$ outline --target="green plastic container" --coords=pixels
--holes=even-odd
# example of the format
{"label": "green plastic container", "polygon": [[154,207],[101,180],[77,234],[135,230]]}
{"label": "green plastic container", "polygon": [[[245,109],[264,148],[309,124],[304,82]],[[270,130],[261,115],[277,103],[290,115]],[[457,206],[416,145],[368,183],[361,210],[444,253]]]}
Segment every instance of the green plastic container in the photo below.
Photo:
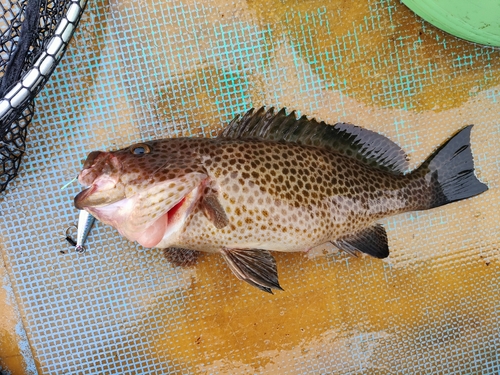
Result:
{"label": "green plastic container", "polygon": [[473,42],[490,46],[500,47],[500,0],[402,0],[402,2],[418,15],[435,26],[457,37]]}

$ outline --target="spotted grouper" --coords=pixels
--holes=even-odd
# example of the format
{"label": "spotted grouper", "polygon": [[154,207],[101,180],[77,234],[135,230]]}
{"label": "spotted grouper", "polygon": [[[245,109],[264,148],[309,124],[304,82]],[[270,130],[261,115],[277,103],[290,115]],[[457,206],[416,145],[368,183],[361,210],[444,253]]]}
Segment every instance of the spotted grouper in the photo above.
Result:
{"label": "spotted grouper", "polygon": [[386,231],[377,221],[385,217],[409,211],[430,209],[480,194],[489,188],[475,177],[470,144],[471,126],[464,127],[439,148],[419,167],[409,173],[407,157],[401,148],[383,135],[346,123],[331,125],[281,110],[260,108],[237,117],[215,138],[186,138],[164,139],[141,143],[116,151],[90,153],[79,176],[79,183],[88,187],[76,196],[74,202],[77,209],[84,209],[101,221],[114,227],[125,237],[146,247],[169,248],[175,252],[201,251],[220,254],[237,277],[264,291],[281,288],[278,280],[277,265],[270,251],[305,251],[328,242],[349,253],[366,253],[379,259],[389,255]]}

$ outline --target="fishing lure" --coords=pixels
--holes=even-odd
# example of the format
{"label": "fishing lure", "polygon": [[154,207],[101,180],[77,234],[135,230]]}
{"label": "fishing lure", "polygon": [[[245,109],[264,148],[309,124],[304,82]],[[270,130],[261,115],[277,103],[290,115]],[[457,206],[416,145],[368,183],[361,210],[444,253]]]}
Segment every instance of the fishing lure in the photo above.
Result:
{"label": "fishing lure", "polygon": [[91,229],[96,219],[85,210],[80,210],[78,225],[77,232],[77,239],[75,249],[77,253],[82,253],[86,251],[84,245]]}

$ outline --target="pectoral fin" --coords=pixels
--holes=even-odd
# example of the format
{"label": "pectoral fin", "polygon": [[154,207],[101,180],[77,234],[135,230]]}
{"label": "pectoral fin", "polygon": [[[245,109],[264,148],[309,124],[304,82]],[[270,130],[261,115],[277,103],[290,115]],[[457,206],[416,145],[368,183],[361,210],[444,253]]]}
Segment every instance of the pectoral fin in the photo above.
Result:
{"label": "pectoral fin", "polygon": [[283,290],[279,284],[278,279],[277,268],[275,260],[269,251],[256,249],[222,249],[221,253],[229,266],[238,279],[245,281],[251,285],[256,287],[261,290],[272,294],[272,289]]}
{"label": "pectoral fin", "polygon": [[201,203],[203,211],[216,228],[220,229],[225,227],[229,222],[228,218],[225,211],[220,202],[217,196],[213,191],[203,197]]}
{"label": "pectoral fin", "polygon": [[350,254],[355,255],[357,251],[365,253],[377,258],[386,258],[389,254],[387,235],[383,225],[377,224],[355,234],[338,240],[333,242],[334,245]]}

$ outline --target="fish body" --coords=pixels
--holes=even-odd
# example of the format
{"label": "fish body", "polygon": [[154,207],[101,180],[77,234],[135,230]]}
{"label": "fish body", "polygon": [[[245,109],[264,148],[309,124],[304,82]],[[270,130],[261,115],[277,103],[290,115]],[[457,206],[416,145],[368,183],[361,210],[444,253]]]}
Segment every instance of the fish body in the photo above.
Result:
{"label": "fish body", "polygon": [[187,219],[177,238],[167,237],[154,246],[163,247],[177,246],[204,251],[218,252],[221,247],[234,248],[253,248],[276,251],[303,251],[323,243],[341,238],[365,227],[380,218],[407,210],[413,210],[426,204],[427,198],[425,186],[414,179],[367,167],[361,162],[314,147],[254,139],[246,140],[189,139],[184,140],[189,147],[196,150],[201,164],[206,172],[205,191],[216,196],[228,220],[227,226],[219,228],[213,224],[210,216],[201,209],[195,210]]}
{"label": "fish body", "polygon": [[418,168],[408,174],[407,156],[396,144],[380,134],[348,124],[327,125],[304,117],[297,119],[294,113],[261,109],[257,111],[251,110],[241,118],[236,117],[217,138],[187,138],[165,139],[141,143],[114,152],[94,152],[90,154],[79,177],[79,182],[90,187],[75,197],[75,207],[84,209],[103,222],[114,226],[122,235],[147,247],[190,249],[221,254],[237,277],[263,290],[280,289],[275,262],[270,251],[306,251],[316,246],[329,242],[350,253],[363,252],[379,258],[387,257],[389,252],[385,230],[376,220],[403,212],[428,209],[479,194],[488,188],[474,176],[470,140],[470,126],[463,129],[443,145]]}

